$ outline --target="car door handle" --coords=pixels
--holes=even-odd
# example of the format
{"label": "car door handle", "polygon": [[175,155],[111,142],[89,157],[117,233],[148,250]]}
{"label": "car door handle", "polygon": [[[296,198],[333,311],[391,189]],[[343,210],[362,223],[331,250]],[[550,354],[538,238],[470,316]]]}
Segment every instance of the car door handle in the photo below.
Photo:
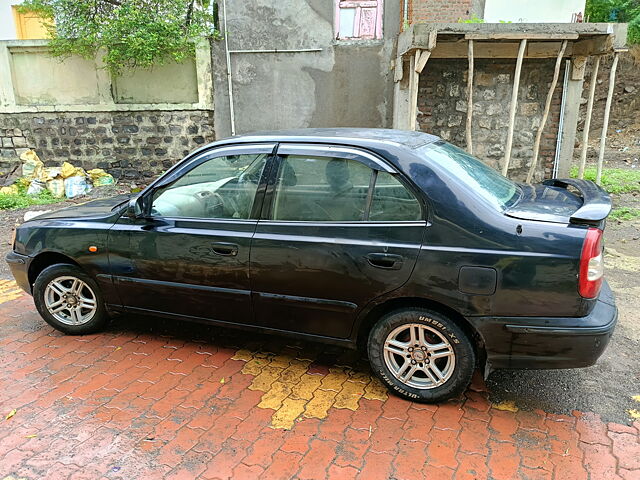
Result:
{"label": "car door handle", "polygon": [[386,253],[369,253],[366,257],[370,265],[379,268],[396,270],[401,268],[403,263],[403,257],[399,255]]}
{"label": "car door handle", "polygon": [[236,244],[224,242],[216,242],[212,244],[212,249],[214,253],[223,256],[236,256],[238,252],[238,245]]}

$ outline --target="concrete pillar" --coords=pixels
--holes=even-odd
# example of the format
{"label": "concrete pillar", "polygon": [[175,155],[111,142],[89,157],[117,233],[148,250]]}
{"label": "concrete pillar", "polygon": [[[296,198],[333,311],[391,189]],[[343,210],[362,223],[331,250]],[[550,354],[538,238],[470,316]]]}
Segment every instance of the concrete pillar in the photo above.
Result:
{"label": "concrete pillar", "polygon": [[586,57],[577,57],[571,59],[569,71],[569,75],[565,95],[565,104],[561,137],[560,144],[560,152],[558,158],[558,178],[567,178],[571,167],[575,145],[577,126],[584,79],[584,72],[586,61]]}
{"label": "concrete pillar", "polygon": [[403,58],[399,57],[396,60],[395,70],[396,69],[395,75],[393,107],[393,129],[409,130],[413,129],[409,122],[410,113],[412,106],[411,104],[412,98],[411,94],[409,69],[410,67],[409,62],[403,62]]}

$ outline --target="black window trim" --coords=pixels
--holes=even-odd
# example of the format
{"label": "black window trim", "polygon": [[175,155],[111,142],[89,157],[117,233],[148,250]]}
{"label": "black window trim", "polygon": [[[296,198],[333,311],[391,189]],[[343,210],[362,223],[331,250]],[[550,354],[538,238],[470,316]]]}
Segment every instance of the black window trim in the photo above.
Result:
{"label": "black window trim", "polygon": [[[402,175],[380,158],[367,151],[354,147],[336,145],[302,144],[289,144],[279,143],[276,148],[276,153],[273,159],[268,176],[259,221],[263,223],[287,225],[327,225],[331,224],[368,226],[383,225],[427,225],[427,211],[422,196],[416,194],[415,189],[409,186]],[[285,155],[302,155],[323,157],[343,158],[357,161],[372,169],[372,173],[365,208],[365,212],[362,220],[339,221],[297,220],[277,220],[271,219],[278,173]],[[417,200],[421,209],[421,220],[371,221],[368,218],[373,199],[373,192],[379,171],[393,175]]]}

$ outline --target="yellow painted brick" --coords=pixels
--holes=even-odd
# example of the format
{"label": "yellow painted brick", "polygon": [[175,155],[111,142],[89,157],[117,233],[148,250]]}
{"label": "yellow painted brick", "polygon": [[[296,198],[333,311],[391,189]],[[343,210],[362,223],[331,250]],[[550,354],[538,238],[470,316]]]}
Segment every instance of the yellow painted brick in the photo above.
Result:
{"label": "yellow painted brick", "polygon": [[282,402],[282,406],[276,411],[272,417],[272,426],[275,428],[290,429],[294,426],[295,421],[303,412],[307,401],[300,399],[287,398]]}
{"label": "yellow painted brick", "polygon": [[247,362],[253,359],[253,353],[248,350],[241,349],[236,352],[233,357],[230,358],[233,360],[238,360],[247,361]]}
{"label": "yellow painted brick", "polygon": [[343,371],[345,370],[331,368],[330,373],[323,378],[320,388],[322,390],[328,390],[333,391],[337,393],[342,389],[342,385],[348,378],[348,374]]}
{"label": "yellow painted brick", "polygon": [[300,380],[292,389],[291,397],[303,399],[308,400],[312,399],[315,391],[317,390],[321,383],[322,377],[315,375],[303,374]]}
{"label": "yellow painted brick", "polygon": [[329,409],[332,405],[337,392],[330,391],[316,390],[314,393],[313,399],[308,402],[305,408],[304,416],[306,417],[322,419],[326,417]]}
{"label": "yellow painted brick", "polygon": [[278,410],[281,406],[285,398],[288,397],[291,392],[291,386],[276,380],[271,386],[271,388],[262,396],[261,401],[257,406],[260,408],[268,408]]}
{"label": "yellow painted brick", "polygon": [[298,362],[292,364],[280,373],[279,380],[288,384],[293,385],[299,382],[301,376],[306,373],[307,369],[308,369],[307,365]]}
{"label": "yellow painted brick", "polygon": [[349,375],[349,381],[362,383],[364,384],[368,384],[371,380],[372,377],[370,373],[366,372],[358,371],[351,371]]}
{"label": "yellow painted brick", "polygon": [[261,373],[257,376],[256,376],[251,384],[248,388],[251,390],[257,390],[265,392],[269,390],[274,382],[276,381],[282,369],[272,367],[266,364],[262,369]]}
{"label": "yellow painted brick", "polygon": [[292,357],[284,355],[276,355],[271,358],[270,365],[271,366],[284,369],[288,367],[292,358]]}
{"label": "yellow painted brick", "polygon": [[242,373],[256,376],[260,375],[267,364],[264,359],[257,359],[255,358],[248,361],[242,369]]}
{"label": "yellow painted brick", "polygon": [[334,408],[346,408],[354,411],[358,408],[360,399],[364,393],[364,384],[356,382],[345,382],[341,391],[337,395],[334,402]]}
{"label": "yellow painted brick", "polygon": [[365,387],[365,391],[364,398],[370,400],[375,400],[386,401],[388,397],[388,389],[376,378],[372,378],[371,382]]}

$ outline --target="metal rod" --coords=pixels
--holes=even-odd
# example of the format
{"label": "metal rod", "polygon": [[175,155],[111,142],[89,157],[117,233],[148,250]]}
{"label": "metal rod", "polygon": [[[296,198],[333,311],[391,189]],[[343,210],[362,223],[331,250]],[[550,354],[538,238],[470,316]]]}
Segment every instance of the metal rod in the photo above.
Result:
{"label": "metal rod", "polygon": [[515,115],[517,104],[518,94],[522,64],[524,53],[526,48],[527,40],[523,38],[520,43],[514,76],[513,88],[509,114],[509,124],[507,137],[507,141],[505,149],[505,156],[502,169],[502,173],[505,177],[507,175],[510,162],[513,138],[513,133],[515,121]]}
{"label": "metal rod", "polygon": [[619,53],[616,51],[610,73],[608,93],[606,101],[603,124],[600,141],[600,147],[597,166],[596,183],[600,186],[601,180],[605,145],[612,99],[615,85],[615,79],[617,66],[619,58]]}
{"label": "metal rod", "polygon": [[278,49],[250,50],[252,49],[246,50],[230,50],[229,53],[236,54],[263,53],[291,53],[314,52],[319,52],[324,49],[318,48],[310,48],[308,49]]}
{"label": "metal rod", "polygon": [[224,38],[225,44],[225,52],[227,73],[227,77],[229,101],[230,122],[231,130],[231,136],[235,135],[235,121],[234,106],[233,95],[232,76],[230,54],[228,43],[227,16],[226,0],[223,0],[222,4],[224,12],[223,13]]}
{"label": "metal rod", "polygon": [[587,155],[591,120],[595,95],[595,90],[597,82],[597,78],[601,56],[596,56],[591,77],[591,81],[589,90],[589,94],[586,113],[585,122],[583,129],[583,136],[581,154],[579,168],[578,178],[583,179]]}
{"label": "metal rod", "polygon": [[546,124],[548,117],[554,93],[556,87],[562,61],[567,45],[567,40],[564,40],[558,53],[554,70],[553,78],[548,92],[541,122],[536,134],[536,137],[533,149],[533,156],[526,180],[527,183],[531,183],[538,161],[541,140],[544,128]]}

